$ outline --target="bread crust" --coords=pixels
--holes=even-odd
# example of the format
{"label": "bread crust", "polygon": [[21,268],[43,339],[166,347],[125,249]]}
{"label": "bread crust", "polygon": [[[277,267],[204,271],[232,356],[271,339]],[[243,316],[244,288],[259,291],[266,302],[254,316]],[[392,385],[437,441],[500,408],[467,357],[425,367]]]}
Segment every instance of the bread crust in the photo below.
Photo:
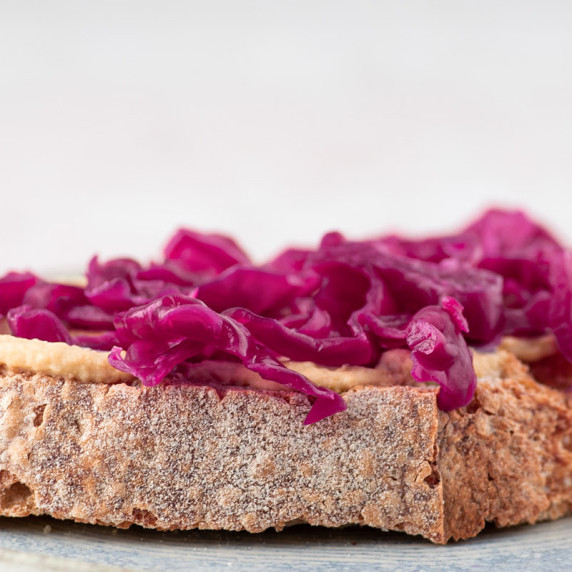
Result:
{"label": "bread crust", "polygon": [[572,418],[566,395],[534,382],[523,365],[505,351],[482,357],[476,366],[480,377],[475,399],[469,406],[449,413],[438,412],[436,388],[425,386],[360,387],[344,393],[348,410],[311,426],[302,425],[310,405],[306,396],[289,392],[263,392],[237,388],[222,395],[210,387],[80,384],[46,375],[5,371],[0,378],[0,515],[47,514],[57,518],[122,527],[134,524],[165,530],[192,528],[261,531],[300,522],[333,527],[358,524],[421,535],[436,543],[473,536],[490,520],[501,527],[557,517],[569,512],[572,505]]}
{"label": "bread crust", "polygon": [[482,530],[486,522],[493,522],[500,527],[557,518],[569,512],[572,506],[572,415],[567,395],[535,382],[530,376],[526,367],[512,356],[503,352],[487,356],[485,363],[497,370],[495,374],[480,379],[472,403],[462,409],[440,414],[439,438],[439,470],[442,476],[445,511],[445,537],[456,539],[470,538]]}

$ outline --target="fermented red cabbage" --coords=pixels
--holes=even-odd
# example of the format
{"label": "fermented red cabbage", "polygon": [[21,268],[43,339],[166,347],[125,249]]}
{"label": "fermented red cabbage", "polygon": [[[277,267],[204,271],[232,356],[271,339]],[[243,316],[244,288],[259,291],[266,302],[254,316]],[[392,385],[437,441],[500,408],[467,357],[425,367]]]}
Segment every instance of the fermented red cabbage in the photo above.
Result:
{"label": "fermented red cabbage", "polygon": [[0,307],[14,335],[66,342],[110,351],[111,364],[152,386],[166,379],[183,383],[196,363],[236,362],[267,379],[308,395],[314,403],[306,422],[313,422],[343,409],[345,403],[335,392],[319,387],[283,365],[283,358],[331,366],[354,365],[374,368],[385,350],[402,347],[412,352],[412,377],[420,382],[430,381],[439,385],[438,406],[445,410],[466,405],[472,398],[476,382],[469,345],[485,350],[495,347],[503,335],[530,336],[553,334],[564,356],[572,362],[572,255],[549,232],[518,211],[491,210],[459,233],[414,241],[393,235],[360,241],[350,240],[336,232],[326,234],[316,249],[291,249],[257,267],[236,242],[226,236],[181,229],[169,240],[162,259],[146,265],[125,257],[103,262],[94,257],[86,268],[87,287],[46,282],[29,273],[11,273],[0,279]]}
{"label": "fermented red cabbage", "polygon": [[471,401],[477,384],[477,379],[472,363],[472,355],[461,333],[468,331],[467,323],[462,313],[462,306],[453,298],[445,297],[442,302],[442,306],[427,306],[415,314],[408,326],[406,341],[412,351],[411,355],[413,363],[412,374],[415,379],[421,382],[431,381],[439,384],[438,406],[445,411],[466,405]]}
{"label": "fermented red cabbage", "polygon": [[[70,332],[64,322],[53,312],[44,308],[35,308],[25,305],[10,309],[7,315],[7,322],[13,335],[19,337],[30,339],[39,339],[51,342],[63,342],[104,351],[110,351],[117,343],[117,337],[116,332],[111,330],[91,331],[74,330]],[[98,311],[97,307],[92,310]]]}
{"label": "fermented red cabbage", "polygon": [[64,284],[56,284],[38,280],[26,293],[23,300],[23,304],[31,308],[44,309],[49,311],[72,328],[103,330],[113,327],[113,316],[102,308],[92,305],[86,295],[82,287]]}
{"label": "fermented red cabbage", "polygon": [[0,317],[8,312],[8,310],[22,304],[26,293],[38,280],[36,276],[28,272],[18,273],[20,272],[10,272],[0,279]]}
{"label": "fermented red cabbage", "polygon": [[7,316],[7,320],[13,335],[24,338],[31,339],[35,338],[50,342],[61,342],[72,343],[72,338],[66,327],[58,317],[50,311],[45,309],[36,309],[25,305],[9,310]]}
{"label": "fermented red cabbage", "polygon": [[185,229],[179,229],[168,243],[164,252],[166,261],[174,261],[177,265],[190,272],[202,273],[211,276],[215,275],[236,264],[249,264],[249,258],[233,239],[219,234],[204,234]]}
{"label": "fermented red cabbage", "polygon": [[[178,366],[189,360],[197,361],[211,359],[216,355],[221,360],[237,360],[247,368],[267,379],[274,381],[310,396],[315,399],[305,423],[311,423],[345,408],[344,400],[336,393],[314,385],[300,374],[284,367],[268,349],[257,343],[247,328],[231,317],[219,314],[197,299],[178,295],[161,297],[144,305],[133,308],[115,318],[115,326],[120,346],[114,347],[109,358],[110,364],[122,371],[132,374],[148,385],[158,385],[168,374],[176,374]],[[122,348],[127,348],[124,354]]]}
{"label": "fermented red cabbage", "polygon": [[247,308],[259,314],[275,315],[291,301],[300,297],[310,295],[316,284],[317,280],[303,280],[299,276],[283,274],[253,267],[236,265],[209,281],[203,283],[197,287],[195,296],[206,303],[210,307],[219,312],[232,307],[242,307]]}

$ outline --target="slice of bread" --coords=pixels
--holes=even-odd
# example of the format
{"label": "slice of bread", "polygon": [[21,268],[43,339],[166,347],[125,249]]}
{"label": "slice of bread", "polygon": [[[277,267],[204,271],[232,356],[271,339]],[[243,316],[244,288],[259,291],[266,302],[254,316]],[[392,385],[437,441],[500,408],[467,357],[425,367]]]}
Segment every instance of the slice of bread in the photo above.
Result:
{"label": "slice of bread", "polygon": [[572,507],[572,414],[566,394],[535,382],[524,365],[506,351],[474,356],[479,383],[471,405],[448,413],[438,411],[436,388],[424,385],[360,386],[343,393],[348,409],[313,425],[302,425],[310,405],[307,397],[296,393],[233,388],[222,392],[212,387],[166,385],[150,388],[135,384],[82,382],[40,372],[16,371],[5,366],[0,375],[0,514],[11,516],[47,514],[57,518],[122,527],[134,524],[165,530],[192,528],[261,531],[301,522],[332,527],[359,524],[421,535],[437,543],[474,536],[489,522],[505,526],[561,517]]}

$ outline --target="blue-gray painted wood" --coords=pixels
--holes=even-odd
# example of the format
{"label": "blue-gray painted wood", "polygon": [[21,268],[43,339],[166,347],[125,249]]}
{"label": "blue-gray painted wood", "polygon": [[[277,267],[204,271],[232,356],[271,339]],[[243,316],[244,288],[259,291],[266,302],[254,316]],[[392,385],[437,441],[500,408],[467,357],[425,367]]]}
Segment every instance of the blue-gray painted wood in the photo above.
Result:
{"label": "blue-gray painted wood", "polygon": [[0,549],[6,549],[78,560],[95,564],[113,565],[132,570],[166,570],[174,572],[190,570],[234,570],[279,572],[289,570],[374,570],[427,571],[448,569],[463,570],[480,570],[495,568],[511,571],[572,569],[572,518],[536,525],[501,530],[489,529],[475,539],[439,547],[418,538],[366,528],[331,529],[296,526],[279,533],[271,532],[256,535],[210,531],[197,531],[164,533],[146,530],[136,527],[126,531],[59,521],[47,518],[10,519],[0,517]]}

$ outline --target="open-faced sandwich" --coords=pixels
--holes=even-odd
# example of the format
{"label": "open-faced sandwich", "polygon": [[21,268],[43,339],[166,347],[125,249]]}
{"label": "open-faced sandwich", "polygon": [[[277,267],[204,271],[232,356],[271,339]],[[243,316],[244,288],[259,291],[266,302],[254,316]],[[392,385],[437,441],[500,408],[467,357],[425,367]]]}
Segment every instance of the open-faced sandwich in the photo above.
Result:
{"label": "open-faced sandwich", "polygon": [[83,283],[46,281],[29,272],[12,272],[0,279],[0,310],[3,332],[0,336],[0,514],[11,516],[37,514],[119,527],[135,524],[165,530],[194,528],[260,531],[302,522],[333,527],[358,524],[422,535],[436,543],[475,536],[489,521],[501,526],[558,518],[572,507],[572,412],[567,391],[572,382],[572,267],[571,253],[521,212],[491,211],[456,235],[410,241],[393,235],[358,242],[330,232],[315,249],[290,249],[263,265],[255,265],[229,237],[181,230],[169,241],[161,261],[143,266],[132,259],[90,260]]}

